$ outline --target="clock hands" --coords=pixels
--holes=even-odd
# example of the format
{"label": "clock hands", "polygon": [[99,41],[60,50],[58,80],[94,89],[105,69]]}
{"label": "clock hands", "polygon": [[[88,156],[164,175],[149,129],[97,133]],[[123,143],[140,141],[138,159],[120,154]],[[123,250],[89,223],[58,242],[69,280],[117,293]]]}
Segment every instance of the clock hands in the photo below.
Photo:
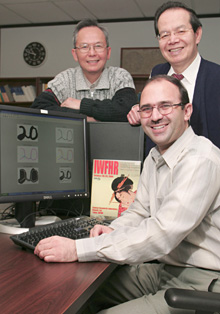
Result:
{"label": "clock hands", "polygon": [[26,52],[30,54],[35,56],[36,58],[37,53],[35,53],[33,49],[27,49]]}
{"label": "clock hands", "polygon": [[26,63],[32,66],[36,66],[41,64],[45,59],[46,53],[45,49],[43,45],[37,42],[33,42],[29,44],[28,44],[24,50],[23,57]]}

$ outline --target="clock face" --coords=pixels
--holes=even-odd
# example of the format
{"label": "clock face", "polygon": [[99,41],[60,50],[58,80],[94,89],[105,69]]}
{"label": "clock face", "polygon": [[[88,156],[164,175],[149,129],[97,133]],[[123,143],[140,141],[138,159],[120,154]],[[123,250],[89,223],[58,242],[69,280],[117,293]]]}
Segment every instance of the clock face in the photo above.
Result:
{"label": "clock face", "polygon": [[23,53],[23,57],[26,63],[31,66],[38,66],[44,62],[46,55],[46,51],[44,46],[40,43],[36,42],[32,42],[26,46]]}

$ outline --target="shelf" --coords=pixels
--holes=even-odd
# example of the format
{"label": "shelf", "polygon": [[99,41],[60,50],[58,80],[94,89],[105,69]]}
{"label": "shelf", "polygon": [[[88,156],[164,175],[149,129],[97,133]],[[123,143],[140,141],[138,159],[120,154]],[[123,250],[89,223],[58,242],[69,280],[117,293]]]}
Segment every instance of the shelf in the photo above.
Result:
{"label": "shelf", "polygon": [[[45,88],[44,84],[46,84],[54,77],[15,77],[11,78],[0,78],[0,89],[1,87],[0,94],[0,103],[6,105],[21,106],[26,107],[30,107],[36,96],[38,96]],[[9,86],[9,90],[6,91],[5,86]],[[6,97],[5,92],[7,95]]]}

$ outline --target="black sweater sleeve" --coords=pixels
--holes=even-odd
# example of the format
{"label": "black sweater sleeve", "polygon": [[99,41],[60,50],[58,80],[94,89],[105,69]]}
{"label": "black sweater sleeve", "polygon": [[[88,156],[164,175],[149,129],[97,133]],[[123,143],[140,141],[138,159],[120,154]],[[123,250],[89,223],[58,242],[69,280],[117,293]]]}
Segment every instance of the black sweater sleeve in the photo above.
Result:
{"label": "black sweater sleeve", "polygon": [[97,120],[101,121],[112,122],[110,121],[119,122],[127,122],[127,115],[133,105],[134,105],[138,102],[136,93],[134,89],[129,87],[121,89],[116,92],[112,99],[108,99],[102,100],[94,99],[96,100],[86,98],[82,99],[80,107],[80,113],[86,114],[88,116],[92,117]]}
{"label": "black sweater sleeve", "polygon": [[80,110],[76,110],[64,107],[60,107],[60,102],[52,91],[48,89],[40,94],[34,101],[31,107],[41,109],[62,111],[69,112],[81,113],[100,121],[113,122],[127,122],[127,115],[133,105],[134,105],[138,102],[136,94],[134,88],[127,87],[117,91],[112,99],[105,99],[105,100],[82,98],[80,106]]}
{"label": "black sweater sleeve", "polygon": [[60,103],[56,96],[52,91],[51,89],[48,89],[43,92],[37,97],[35,99],[31,106],[31,108],[39,109],[52,110],[57,111],[70,112],[79,113],[79,110],[76,110],[64,107],[60,107]]}

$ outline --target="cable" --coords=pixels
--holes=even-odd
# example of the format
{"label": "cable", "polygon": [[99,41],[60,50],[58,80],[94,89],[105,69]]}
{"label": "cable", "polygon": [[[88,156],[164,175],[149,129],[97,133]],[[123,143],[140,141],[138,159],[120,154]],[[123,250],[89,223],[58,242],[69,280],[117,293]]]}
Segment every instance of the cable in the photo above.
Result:
{"label": "cable", "polygon": [[[7,206],[1,214],[0,212],[1,218],[0,220],[4,220],[9,219],[14,217],[14,212],[13,212],[15,204],[13,203],[14,204],[10,204],[8,207]],[[10,208],[10,212],[8,213],[5,211],[9,210]]]}

